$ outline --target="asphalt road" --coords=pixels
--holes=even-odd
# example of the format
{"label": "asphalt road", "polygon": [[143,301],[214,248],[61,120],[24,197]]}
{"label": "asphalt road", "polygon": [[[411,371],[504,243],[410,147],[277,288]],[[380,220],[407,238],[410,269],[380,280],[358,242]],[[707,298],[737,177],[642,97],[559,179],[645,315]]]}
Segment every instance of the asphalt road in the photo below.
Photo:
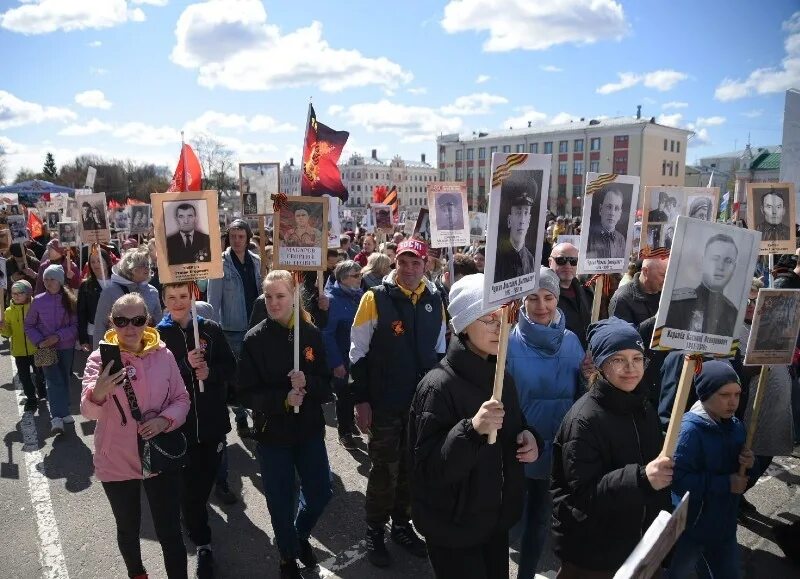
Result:
{"label": "asphalt road", "polygon": [[[23,415],[19,403],[23,396],[12,373],[13,362],[5,345],[0,345],[0,430],[5,448],[0,456],[0,578],[124,578],[127,574],[117,549],[112,513],[92,469],[93,423],[78,415],[79,382],[72,380],[72,409],[77,421],[56,439],[49,435],[49,416],[44,403],[34,417]],[[328,416],[327,445],[331,464],[334,496],[311,538],[321,564],[317,569],[303,572],[306,578],[319,577],[357,579],[432,578],[426,561],[411,557],[390,542],[387,547],[394,556],[394,565],[388,570],[375,570],[363,556],[363,504],[368,464],[365,445],[350,454],[338,445],[332,417]],[[267,578],[278,577],[278,560],[252,442],[243,442],[233,433],[229,437],[230,485],[242,500],[234,506],[222,506],[212,497],[210,513],[217,577]],[[739,535],[746,578],[773,578],[800,577],[800,568],[789,563],[771,540],[771,526],[778,522],[800,519],[800,459],[790,457],[781,459],[782,466],[773,469],[747,496],[757,506],[760,513],[739,526]],[[163,565],[145,500],[143,504],[142,547],[145,565],[151,577],[165,577]],[[550,554],[542,564],[541,575],[552,579],[558,564]],[[186,538],[190,569],[194,569],[194,548]],[[516,576],[515,552],[511,553],[512,578]]]}

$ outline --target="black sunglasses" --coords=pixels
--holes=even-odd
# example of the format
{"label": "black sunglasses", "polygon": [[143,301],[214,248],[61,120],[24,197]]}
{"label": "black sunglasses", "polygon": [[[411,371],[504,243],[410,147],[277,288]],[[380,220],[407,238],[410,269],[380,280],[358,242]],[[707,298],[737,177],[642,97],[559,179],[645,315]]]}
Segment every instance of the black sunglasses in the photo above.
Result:
{"label": "black sunglasses", "polygon": [[113,316],[111,319],[113,324],[117,327],[122,328],[128,326],[129,323],[136,327],[141,327],[145,325],[147,321],[147,316],[138,316],[131,318],[124,317],[120,316]]}
{"label": "black sunglasses", "polygon": [[553,257],[553,259],[557,265],[562,266],[568,264],[572,266],[577,266],[578,261],[578,257]]}

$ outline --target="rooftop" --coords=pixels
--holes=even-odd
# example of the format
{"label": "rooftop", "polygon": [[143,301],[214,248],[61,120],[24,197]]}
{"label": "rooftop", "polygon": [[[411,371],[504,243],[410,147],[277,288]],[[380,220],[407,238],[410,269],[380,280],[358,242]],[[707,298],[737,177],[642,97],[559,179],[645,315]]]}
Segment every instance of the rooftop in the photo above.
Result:
{"label": "rooftop", "polygon": [[[733,158],[738,159],[742,157],[746,150],[747,149],[739,149],[739,150],[718,154],[709,155],[701,159],[701,163],[705,159],[712,159]],[[760,152],[765,151],[772,153],[781,151],[781,145],[770,145],[772,146],[752,147],[751,148],[756,155]]]}
{"label": "rooftop", "polygon": [[772,152],[764,151],[755,159],[751,165],[750,170],[756,171],[761,170],[779,170],[781,161],[781,152]]}

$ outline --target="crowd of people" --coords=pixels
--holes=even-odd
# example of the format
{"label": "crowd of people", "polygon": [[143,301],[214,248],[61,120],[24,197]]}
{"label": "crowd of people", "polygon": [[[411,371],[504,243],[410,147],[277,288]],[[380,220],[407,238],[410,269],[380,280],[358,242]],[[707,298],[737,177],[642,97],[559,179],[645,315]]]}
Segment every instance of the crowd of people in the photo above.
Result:
{"label": "crowd of people", "polygon": [[[751,450],[744,449],[744,424],[759,368],[743,366],[741,350],[728,360],[706,360],[696,378],[674,457],[660,457],[683,355],[648,350],[668,259],[665,254],[633,263],[629,276],[614,276],[601,321],[592,323],[592,292],[576,274],[579,248],[558,238],[580,232],[580,223],[558,217],[548,226],[537,289],[523,299],[509,339],[502,400],[492,400],[502,312],[483,306],[485,247],[477,242],[452,255],[452,266],[423,240],[398,232],[383,241],[368,233],[345,232],[338,249],[328,250],[326,271],[297,276],[262,263],[249,223],[235,219],[224,234],[223,277],[199,284],[159,282],[154,243],[128,239],[121,245],[92,246],[79,261],[54,237],[8,250],[8,302],[1,334],[9,338],[28,412],[49,412],[53,435],[66,435],[78,409],[69,407],[72,372],[82,379],[80,414],[96,422],[94,463],[116,523],[119,550],[130,577],[147,578],[140,551],[140,494],[144,489],[169,578],[188,577],[182,526],[197,549],[196,577],[212,578],[215,569],[207,505],[212,492],[229,504],[239,499],[229,489],[226,450],[232,409],[238,434],[255,441],[263,489],[280,558],[280,578],[293,579],[318,562],[310,539],[333,494],[325,437],[324,404],[334,404],[339,445],[357,453],[356,438],[366,435],[370,465],[364,507],[364,538],[369,562],[380,569],[393,565],[385,535],[413,557],[428,558],[436,578],[508,578],[510,544],[520,553],[518,579],[533,579],[545,552],[551,546],[560,561],[559,579],[612,577],[661,510],[669,510],[690,490],[689,522],[664,570],[671,577],[738,577],[737,516],[755,509],[744,496],[775,457],[790,454],[798,437],[798,365],[773,368],[768,385],[770,420]],[[169,432],[182,432],[187,444],[183,468],[153,471],[141,448]],[[775,273],[775,287],[800,288],[800,265],[786,258]],[[101,341],[120,348],[122,369],[102,364]],[[785,528],[780,535],[787,555],[800,549],[797,535]],[[294,340],[299,340],[299,370],[292,365]],[[294,312],[293,295],[299,285],[302,311]],[[193,332],[192,301],[196,301],[198,333]],[[753,319],[750,305],[744,331]]]}

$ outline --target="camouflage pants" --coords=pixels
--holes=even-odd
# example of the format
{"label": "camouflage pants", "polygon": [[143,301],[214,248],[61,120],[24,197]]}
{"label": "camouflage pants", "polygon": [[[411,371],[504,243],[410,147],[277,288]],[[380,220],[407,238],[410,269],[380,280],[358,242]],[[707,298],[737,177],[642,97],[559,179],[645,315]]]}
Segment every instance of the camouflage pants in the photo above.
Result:
{"label": "camouflage pants", "polygon": [[390,517],[394,523],[405,524],[410,518],[410,501],[407,438],[408,413],[391,413],[376,411],[373,416],[373,421],[368,444],[368,452],[371,463],[367,487],[365,508],[367,524],[374,527],[385,525]]}

